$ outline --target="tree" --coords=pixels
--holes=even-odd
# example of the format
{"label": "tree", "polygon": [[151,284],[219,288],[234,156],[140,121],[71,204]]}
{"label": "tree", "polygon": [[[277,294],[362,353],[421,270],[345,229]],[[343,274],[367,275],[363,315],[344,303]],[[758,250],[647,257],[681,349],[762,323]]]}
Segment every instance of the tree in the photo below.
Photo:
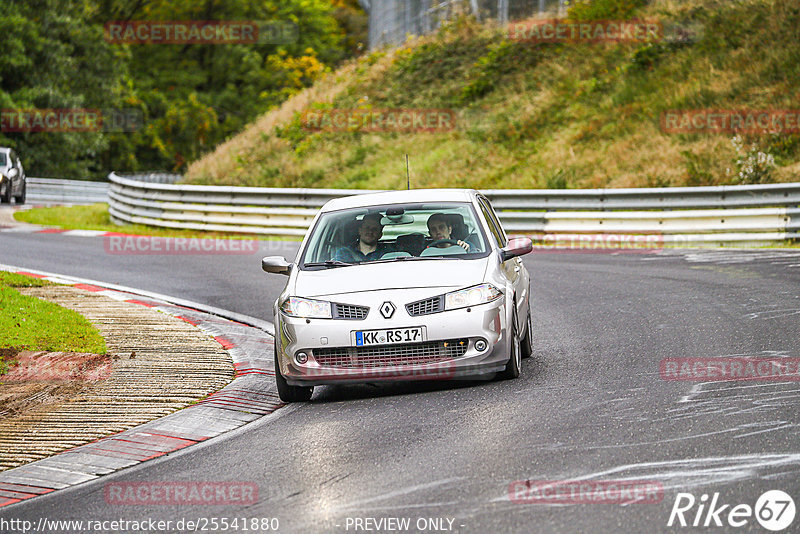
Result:
{"label": "tree", "polygon": [[[46,132],[0,132],[0,145],[11,145],[19,150],[30,175],[75,178],[102,178],[111,170],[131,171],[157,169],[181,171],[185,165],[294,93],[312,84],[356,47],[337,22],[344,8],[349,17],[358,17],[350,0],[115,0],[5,0],[0,18],[3,52],[0,56],[0,110],[71,108],[109,109],[141,113],[142,123],[136,131]],[[104,35],[104,26],[112,21],[256,21],[296,26],[296,39],[286,42],[259,42],[252,44],[120,44]]]}
{"label": "tree", "polygon": [[344,56],[343,33],[333,16],[333,7],[328,0],[206,0],[202,2],[165,0],[151,0],[114,7],[107,15],[124,16],[134,20],[201,21],[252,21],[297,25],[297,41],[284,43],[228,44],[139,44],[121,45],[130,55],[130,70],[137,98],[144,102],[146,125],[142,140],[150,149],[141,151],[137,159],[139,166],[181,171],[187,163],[238,131],[259,115],[313,82]]}
{"label": "tree", "polygon": [[[101,28],[87,23],[92,11],[92,5],[88,0],[66,3],[55,0],[8,0],[4,3],[0,26],[4,50],[0,57],[0,108],[6,112],[35,109],[63,109],[80,108],[99,109],[115,107],[124,95],[123,76],[124,70],[110,45],[104,41]],[[88,178],[96,166],[98,155],[108,149],[108,139],[100,132],[17,132],[1,131],[0,144],[13,146],[22,154],[26,168],[31,175],[73,178]]]}

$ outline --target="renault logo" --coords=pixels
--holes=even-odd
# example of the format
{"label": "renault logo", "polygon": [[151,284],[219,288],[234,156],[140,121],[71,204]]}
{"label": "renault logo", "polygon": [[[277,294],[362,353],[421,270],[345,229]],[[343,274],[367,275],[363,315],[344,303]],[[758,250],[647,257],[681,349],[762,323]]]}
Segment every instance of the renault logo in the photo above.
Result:
{"label": "renault logo", "polygon": [[394,305],[390,301],[386,301],[379,308],[380,312],[385,319],[391,318],[396,309]]}

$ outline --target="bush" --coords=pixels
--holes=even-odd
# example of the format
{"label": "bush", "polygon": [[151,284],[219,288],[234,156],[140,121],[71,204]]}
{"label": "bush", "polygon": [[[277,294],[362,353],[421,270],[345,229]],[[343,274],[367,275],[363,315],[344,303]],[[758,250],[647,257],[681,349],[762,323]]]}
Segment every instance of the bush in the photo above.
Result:
{"label": "bush", "polygon": [[601,20],[607,19],[614,20],[622,20],[630,18],[636,10],[646,4],[646,0],[576,0],[569,8],[567,12],[569,19],[578,21]]}
{"label": "bush", "polygon": [[768,153],[761,151],[755,143],[751,144],[749,148],[745,148],[745,143],[740,135],[736,135],[730,140],[736,152],[737,156],[735,163],[738,172],[735,179],[738,183],[745,184],[749,184],[770,183],[772,176],[772,172],[775,167],[774,156]]}
{"label": "bush", "polygon": [[526,43],[519,43],[504,39],[489,46],[487,52],[475,62],[472,71],[468,76],[468,82],[461,90],[461,103],[468,104],[489,93],[501,84],[504,77],[516,73],[525,68],[533,68],[538,62],[540,55],[537,48],[531,46]]}

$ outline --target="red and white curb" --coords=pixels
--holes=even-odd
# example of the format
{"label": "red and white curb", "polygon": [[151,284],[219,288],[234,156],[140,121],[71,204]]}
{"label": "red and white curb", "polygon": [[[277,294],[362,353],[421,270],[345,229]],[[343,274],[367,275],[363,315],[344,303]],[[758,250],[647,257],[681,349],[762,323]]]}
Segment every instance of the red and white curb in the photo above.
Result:
{"label": "red and white curb", "polygon": [[275,389],[273,355],[272,325],[266,321],[158,294],[61,275],[0,265],[0,270],[14,272],[80,288],[118,300],[154,308],[193,324],[215,338],[229,353],[234,363],[235,377],[230,384],[195,404],[169,415],[131,429],[20,467],[0,472],[0,508],[71,486],[96,479],[102,476],[198,443],[232,430],[272,412],[282,406]]}

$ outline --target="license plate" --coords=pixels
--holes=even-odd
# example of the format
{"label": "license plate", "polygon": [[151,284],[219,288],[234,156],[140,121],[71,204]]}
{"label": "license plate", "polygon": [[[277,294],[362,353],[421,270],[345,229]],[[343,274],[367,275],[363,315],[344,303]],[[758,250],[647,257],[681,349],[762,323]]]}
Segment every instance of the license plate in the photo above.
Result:
{"label": "license plate", "polygon": [[424,341],[424,334],[423,327],[413,327],[409,328],[402,328],[360,331],[355,331],[354,336],[355,346],[363,346],[387,344],[420,342]]}

